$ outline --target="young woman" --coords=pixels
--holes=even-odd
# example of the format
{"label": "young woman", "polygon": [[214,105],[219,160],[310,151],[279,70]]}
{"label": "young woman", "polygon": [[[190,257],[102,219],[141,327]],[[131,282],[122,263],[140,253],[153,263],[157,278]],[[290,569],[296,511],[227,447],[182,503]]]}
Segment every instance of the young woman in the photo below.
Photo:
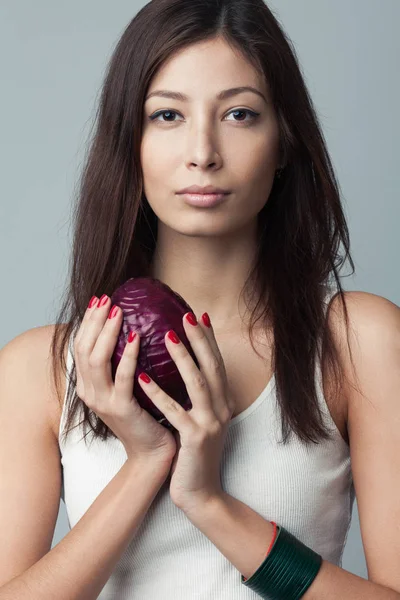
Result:
{"label": "young woman", "polygon": [[[96,130],[82,178],[76,217],[69,292],[56,324],[26,331],[4,346],[0,356],[1,484],[0,599],[215,599],[296,598],[338,600],[400,598],[400,401],[400,310],[395,304],[374,294],[342,291],[338,270],[350,256],[348,231],[330,158],[292,46],[263,0],[151,0],[131,21],[118,43],[105,78]],[[128,341],[113,382],[110,362],[123,319],[123,309],[111,306],[110,296],[121,283],[135,276],[157,277],[186,299],[195,314],[183,317],[183,326],[201,367],[197,367],[178,337],[166,335],[165,344],[186,385],[194,408],[186,412],[149,377],[138,378],[144,391],[176,429],[174,434],[139,406],[132,394],[140,337]],[[340,567],[356,492],[369,581],[352,574]],[[50,550],[61,495],[64,499],[72,531]]]}

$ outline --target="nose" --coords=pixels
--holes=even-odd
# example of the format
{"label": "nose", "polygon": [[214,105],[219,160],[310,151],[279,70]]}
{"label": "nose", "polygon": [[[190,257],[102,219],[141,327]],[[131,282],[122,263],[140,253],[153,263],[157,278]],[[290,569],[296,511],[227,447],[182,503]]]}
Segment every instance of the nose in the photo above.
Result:
{"label": "nose", "polygon": [[222,163],[221,153],[219,141],[217,140],[214,128],[209,125],[197,126],[193,126],[188,133],[186,141],[186,162],[188,167],[197,167],[202,169],[219,168]]}

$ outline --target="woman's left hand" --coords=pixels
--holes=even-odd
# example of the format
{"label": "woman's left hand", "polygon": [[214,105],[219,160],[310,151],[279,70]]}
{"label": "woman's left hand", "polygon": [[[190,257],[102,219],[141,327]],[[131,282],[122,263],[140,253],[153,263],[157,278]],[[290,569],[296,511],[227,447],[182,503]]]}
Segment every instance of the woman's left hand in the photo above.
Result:
{"label": "woman's left hand", "polygon": [[234,404],[227,396],[227,378],[224,363],[212,329],[200,322],[195,325],[190,324],[186,318],[187,312],[182,319],[186,334],[200,365],[200,371],[181,340],[176,345],[166,333],[165,339],[166,346],[183,379],[193,406],[188,412],[168,395],[152,380],[147,384],[139,378],[140,384],[150,399],[176,429],[177,450],[171,469],[170,496],[175,505],[185,512],[223,494],[220,476],[220,463],[230,420],[234,411]]}

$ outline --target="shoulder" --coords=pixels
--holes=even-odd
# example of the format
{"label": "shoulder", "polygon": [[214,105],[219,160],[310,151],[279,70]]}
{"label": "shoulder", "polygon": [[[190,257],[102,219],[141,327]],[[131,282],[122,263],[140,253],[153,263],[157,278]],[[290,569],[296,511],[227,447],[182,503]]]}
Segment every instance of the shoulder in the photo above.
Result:
{"label": "shoulder", "polygon": [[[51,324],[29,329],[19,334],[5,345],[0,351],[0,363],[7,366],[7,372],[15,372],[15,376],[26,382],[27,387],[30,397],[35,399],[37,411],[42,409],[54,434],[58,437],[58,426],[61,413],[61,407],[54,383],[52,352],[51,348],[56,326]],[[57,374],[60,378],[60,389],[61,399],[65,394],[65,382],[62,374],[60,361],[56,359],[56,368]],[[67,346],[64,350],[64,358],[66,358]],[[65,328],[65,324],[61,324],[61,329]]]}
{"label": "shoulder", "polygon": [[[390,365],[394,366],[399,363],[400,341],[400,307],[386,298],[372,293],[360,291],[348,291],[343,294],[348,316],[348,329],[346,325],[345,317],[340,295],[336,294],[331,301],[327,318],[345,371],[345,391],[347,403],[355,403],[361,388],[366,392],[371,391],[371,386],[376,387],[386,375]],[[375,373],[374,381],[370,380]]]}
{"label": "shoulder", "polygon": [[[386,298],[372,293],[361,291],[346,291],[343,295],[349,321],[349,333],[354,345],[356,341],[363,346],[362,350],[373,356],[376,352],[376,347],[371,347],[372,343],[380,345],[391,338],[392,342],[398,340],[400,323],[400,307]],[[341,347],[346,340],[346,325],[344,317],[343,305],[339,294],[335,294],[330,303],[328,317],[328,321],[337,337]]]}
{"label": "shoulder", "polygon": [[[384,321],[388,319],[396,319],[400,313],[400,307],[385,297],[368,292],[362,291],[345,291],[343,294],[348,310],[352,313],[352,317],[356,319],[360,325],[363,320],[369,321],[372,316]],[[340,303],[340,294],[336,294],[332,297],[331,306],[335,306],[337,313]]]}

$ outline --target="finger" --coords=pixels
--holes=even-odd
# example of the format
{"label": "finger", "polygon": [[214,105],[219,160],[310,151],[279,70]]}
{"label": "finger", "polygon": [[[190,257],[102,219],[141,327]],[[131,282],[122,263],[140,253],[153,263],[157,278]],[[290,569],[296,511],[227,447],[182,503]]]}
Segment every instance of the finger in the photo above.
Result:
{"label": "finger", "polygon": [[77,390],[78,396],[83,397],[84,395],[84,390],[82,374],[76,349],[79,342],[84,332],[85,326],[91,315],[97,306],[99,299],[97,296],[93,296],[89,302],[80,325],[73,339],[73,352],[75,364],[76,373],[77,377]]}
{"label": "finger", "polygon": [[140,339],[138,333],[131,331],[132,336],[128,335],[128,339],[116,371],[114,384],[115,386],[116,396],[123,402],[131,403],[132,401],[137,402],[133,395],[134,381],[134,377],[137,365],[137,361],[140,345]]}
{"label": "finger", "polygon": [[81,323],[74,340],[75,343],[79,342],[80,338],[82,337],[85,326],[86,323],[97,306],[99,299],[97,296],[93,296],[90,301],[84,314]]}
{"label": "finger", "polygon": [[140,373],[138,380],[140,385],[149,398],[176,430],[182,435],[184,431],[189,432],[189,428],[192,427],[192,422],[187,412],[183,407],[167,394],[151,379],[147,373]]}
{"label": "finger", "polygon": [[234,407],[230,405],[227,395],[228,391],[227,376],[224,362],[220,351],[207,312],[205,321],[201,318],[196,327],[192,318],[187,318],[188,313],[184,315],[183,321],[184,329],[198,360],[203,374],[207,382],[210,393],[213,413],[217,415],[220,420],[225,420],[228,411],[232,412]]}
{"label": "finger", "polygon": [[184,314],[183,323],[184,329],[198,360],[202,372],[206,379],[212,393],[217,396],[221,396],[223,392],[226,380],[225,366],[212,330],[203,325],[201,319],[196,326],[192,317],[187,318],[191,313]]}
{"label": "finger", "polygon": [[[108,397],[113,389],[112,371],[111,358],[115,349],[120,332],[123,318],[123,312],[121,308],[115,305],[110,308],[108,301],[104,306],[98,309],[99,313],[94,317],[93,324],[87,325],[93,328],[95,338],[93,347],[89,355],[85,354],[84,363],[87,368],[87,375],[98,396],[104,395]],[[92,339],[88,345],[93,343]]]}
{"label": "finger", "polygon": [[[193,349],[203,370],[199,370],[192,357],[185,346],[174,331],[168,331],[165,337],[165,344],[181,375],[194,408],[199,409],[209,415],[213,414],[213,406],[211,394],[205,373],[204,349],[201,342],[197,344],[197,349],[193,345]],[[187,337],[192,346],[192,338],[197,337],[192,334]],[[200,361],[200,356],[203,352],[203,359]],[[200,331],[201,337],[205,336]]]}
{"label": "finger", "polygon": [[[226,373],[224,361],[217,342],[212,324],[208,314],[203,312],[202,318],[199,320],[199,324],[207,339],[211,347],[212,352],[217,359],[219,363],[222,367],[222,375],[226,384]],[[208,325],[206,325],[203,318],[206,314],[205,320]]]}
{"label": "finger", "polygon": [[85,395],[91,392],[92,383],[91,378],[91,369],[89,361],[90,357],[99,335],[103,327],[108,315],[111,302],[107,295],[103,295],[97,305],[93,307],[85,323],[84,329],[79,340],[75,342],[75,348],[76,362],[80,372]]}

